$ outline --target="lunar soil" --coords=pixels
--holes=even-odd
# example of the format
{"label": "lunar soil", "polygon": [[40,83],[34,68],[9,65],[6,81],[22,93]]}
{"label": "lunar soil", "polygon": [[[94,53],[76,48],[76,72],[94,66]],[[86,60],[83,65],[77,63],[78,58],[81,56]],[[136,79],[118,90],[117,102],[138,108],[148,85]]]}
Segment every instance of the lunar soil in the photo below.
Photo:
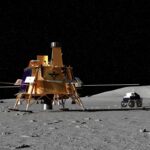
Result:
{"label": "lunar soil", "polygon": [[[12,111],[8,109],[14,106],[15,99],[0,99],[0,150],[14,150],[18,149],[31,150],[59,150],[57,149],[66,150],[146,150],[150,149],[150,113],[149,109],[150,105],[150,98],[143,98],[143,104],[147,109],[142,109],[138,110],[134,109],[128,110],[122,110],[120,104],[122,96],[111,95],[107,96],[101,95],[103,96],[97,95],[99,96],[87,97],[81,98],[83,102],[85,107],[88,111],[83,111],[80,107],[75,105],[71,105],[71,101],[67,101],[66,107],[70,109],[70,111],[63,111],[59,110],[59,106],[54,106],[54,109],[45,111],[43,109],[43,104],[34,104],[29,108],[33,112],[16,111]],[[23,104],[18,108],[21,110],[25,109],[25,105]]]}

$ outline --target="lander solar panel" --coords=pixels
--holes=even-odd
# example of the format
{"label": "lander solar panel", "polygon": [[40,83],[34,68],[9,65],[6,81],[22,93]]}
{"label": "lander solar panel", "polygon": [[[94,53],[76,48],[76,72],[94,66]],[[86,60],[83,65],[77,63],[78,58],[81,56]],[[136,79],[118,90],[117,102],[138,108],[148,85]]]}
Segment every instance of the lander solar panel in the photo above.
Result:
{"label": "lander solar panel", "polygon": [[35,77],[36,76],[28,76],[27,78],[26,76],[25,83],[34,83]]}

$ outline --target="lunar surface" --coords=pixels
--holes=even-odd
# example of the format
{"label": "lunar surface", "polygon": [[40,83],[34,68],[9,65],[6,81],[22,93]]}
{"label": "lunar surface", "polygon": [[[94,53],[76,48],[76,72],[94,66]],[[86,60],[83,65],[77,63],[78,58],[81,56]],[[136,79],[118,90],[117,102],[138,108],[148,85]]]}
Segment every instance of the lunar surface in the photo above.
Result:
{"label": "lunar surface", "polygon": [[[81,98],[81,99],[86,109],[84,112],[78,105],[72,105],[70,99],[66,103],[66,107],[70,109],[69,111],[63,111],[59,110],[59,106],[55,105],[53,110],[43,111],[43,104],[40,103],[31,105],[29,108],[33,112],[15,111],[10,111],[9,108],[13,107],[16,99],[0,99],[0,150],[14,150],[18,149],[29,150],[146,150],[150,149],[150,86],[138,86],[136,87],[127,87],[106,92],[95,95],[88,97]],[[143,99],[143,108],[135,109],[137,108],[129,109],[122,109],[120,104],[125,93],[133,90],[139,94]],[[25,104],[21,104],[19,107],[20,111],[25,109]]]}

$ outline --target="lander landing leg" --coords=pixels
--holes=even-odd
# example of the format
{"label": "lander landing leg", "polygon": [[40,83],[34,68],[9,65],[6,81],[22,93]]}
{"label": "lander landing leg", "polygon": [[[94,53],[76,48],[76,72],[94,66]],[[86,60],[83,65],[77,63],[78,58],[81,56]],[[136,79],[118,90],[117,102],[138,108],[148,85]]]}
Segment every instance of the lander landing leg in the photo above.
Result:
{"label": "lander landing leg", "polygon": [[16,98],[16,103],[15,101],[14,109],[17,109],[18,108],[18,104],[20,100],[20,98],[23,96],[21,95],[23,94],[19,93]]}
{"label": "lander landing leg", "polygon": [[81,106],[82,109],[85,110],[84,106],[80,98],[76,92],[75,94],[71,96],[72,100],[72,103],[79,104],[77,105]]}

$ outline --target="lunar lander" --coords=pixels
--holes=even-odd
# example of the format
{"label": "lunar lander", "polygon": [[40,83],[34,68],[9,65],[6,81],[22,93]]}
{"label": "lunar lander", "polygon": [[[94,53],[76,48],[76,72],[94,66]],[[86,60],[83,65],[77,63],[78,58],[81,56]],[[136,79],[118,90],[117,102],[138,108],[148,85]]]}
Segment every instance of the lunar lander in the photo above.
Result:
{"label": "lunar lander", "polygon": [[22,100],[26,100],[26,110],[28,110],[31,103],[32,99],[37,100],[42,99],[44,103],[44,109],[52,109],[54,103],[58,103],[58,104],[62,105],[62,108],[65,108],[65,100],[67,99],[71,99],[73,103],[78,104],[83,110],[84,108],[83,104],[82,102],[77,92],[77,91],[76,87],[77,83],[73,75],[73,71],[71,66],[66,67],[63,63],[62,55],[62,51],[61,48],[58,42],[52,42],[51,45],[52,51],[51,60],[49,61],[47,55],[37,55],[37,59],[35,60],[30,60],[28,67],[24,69],[24,74],[22,80],[19,80],[20,86],[20,90],[16,97],[16,101],[13,109],[17,109],[19,104]]}

